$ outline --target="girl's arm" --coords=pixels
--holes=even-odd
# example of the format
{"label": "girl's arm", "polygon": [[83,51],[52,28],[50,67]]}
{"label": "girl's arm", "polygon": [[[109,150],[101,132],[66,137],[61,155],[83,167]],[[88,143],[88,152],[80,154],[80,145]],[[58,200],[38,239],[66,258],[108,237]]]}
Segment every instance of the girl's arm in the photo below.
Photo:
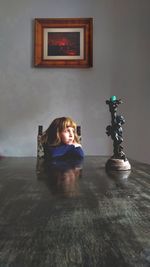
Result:
{"label": "girl's arm", "polygon": [[64,157],[69,158],[83,158],[84,156],[84,155],[81,145],[79,144],[74,145],[62,144],[63,145],[55,146],[46,146],[45,149],[45,153],[46,157],[53,159],[56,158],[60,157],[60,158]]}

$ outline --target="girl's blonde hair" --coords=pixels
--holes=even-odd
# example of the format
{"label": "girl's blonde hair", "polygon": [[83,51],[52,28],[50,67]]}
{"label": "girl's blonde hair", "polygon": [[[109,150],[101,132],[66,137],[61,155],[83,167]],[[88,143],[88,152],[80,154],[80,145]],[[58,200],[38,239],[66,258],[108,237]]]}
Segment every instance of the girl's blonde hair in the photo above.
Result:
{"label": "girl's blonde hair", "polygon": [[52,146],[56,146],[60,144],[61,142],[61,140],[60,133],[68,127],[70,127],[74,128],[75,132],[74,137],[75,142],[80,143],[79,138],[77,134],[77,126],[75,122],[69,117],[62,117],[54,119],[48,128],[43,134],[41,138],[42,145],[43,144],[48,144]]}

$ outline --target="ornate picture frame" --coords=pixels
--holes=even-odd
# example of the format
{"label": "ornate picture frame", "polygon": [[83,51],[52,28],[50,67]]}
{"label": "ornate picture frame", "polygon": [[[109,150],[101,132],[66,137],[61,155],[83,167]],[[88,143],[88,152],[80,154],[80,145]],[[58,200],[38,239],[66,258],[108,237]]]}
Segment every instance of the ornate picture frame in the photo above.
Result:
{"label": "ornate picture frame", "polygon": [[93,63],[93,19],[91,18],[37,18],[35,20],[35,26],[34,49],[34,67],[46,67],[53,68],[51,67],[66,68],[87,68],[92,67]]}

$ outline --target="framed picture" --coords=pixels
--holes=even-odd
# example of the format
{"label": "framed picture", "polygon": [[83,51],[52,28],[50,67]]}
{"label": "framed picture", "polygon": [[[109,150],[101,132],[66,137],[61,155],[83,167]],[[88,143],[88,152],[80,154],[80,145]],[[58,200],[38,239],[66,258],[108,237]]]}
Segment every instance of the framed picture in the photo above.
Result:
{"label": "framed picture", "polygon": [[35,21],[35,29],[34,52],[34,66],[39,67],[59,67],[66,68],[64,67],[73,68],[87,68],[92,67],[93,57],[93,18],[55,18],[51,19],[47,18],[36,18]]}

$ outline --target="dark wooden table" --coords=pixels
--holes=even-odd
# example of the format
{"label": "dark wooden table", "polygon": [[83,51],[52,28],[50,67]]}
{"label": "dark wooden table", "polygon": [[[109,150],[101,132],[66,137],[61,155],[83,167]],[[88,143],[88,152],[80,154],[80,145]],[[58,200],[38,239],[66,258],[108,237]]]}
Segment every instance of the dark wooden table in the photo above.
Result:
{"label": "dark wooden table", "polygon": [[6,158],[0,161],[0,267],[134,267],[146,267],[150,266],[150,165],[130,161],[133,171],[106,173],[105,169],[106,157],[90,156],[85,158],[83,163],[72,164],[71,166],[63,164],[59,166],[48,167],[44,172],[42,166],[36,170],[36,158]]}

